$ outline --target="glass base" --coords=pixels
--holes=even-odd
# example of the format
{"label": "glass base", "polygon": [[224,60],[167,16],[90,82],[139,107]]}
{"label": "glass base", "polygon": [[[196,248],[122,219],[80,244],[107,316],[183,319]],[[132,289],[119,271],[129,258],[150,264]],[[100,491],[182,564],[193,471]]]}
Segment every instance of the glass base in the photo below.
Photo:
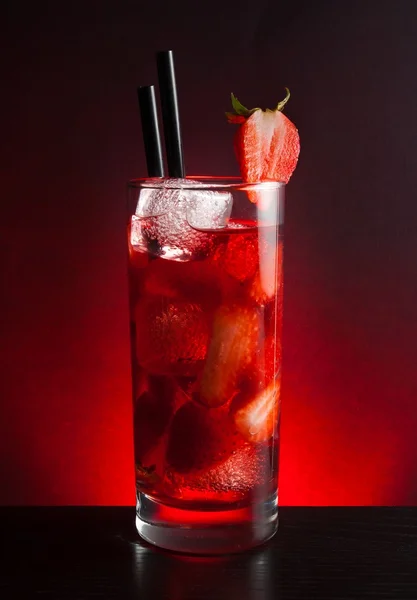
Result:
{"label": "glass base", "polygon": [[239,552],[263,543],[272,537],[277,531],[278,523],[277,494],[275,494],[267,500],[241,508],[198,511],[171,507],[156,501],[143,493],[138,493],[136,513],[136,527],[139,534],[143,539],[152,544],[172,551],[195,554],[222,554]]}

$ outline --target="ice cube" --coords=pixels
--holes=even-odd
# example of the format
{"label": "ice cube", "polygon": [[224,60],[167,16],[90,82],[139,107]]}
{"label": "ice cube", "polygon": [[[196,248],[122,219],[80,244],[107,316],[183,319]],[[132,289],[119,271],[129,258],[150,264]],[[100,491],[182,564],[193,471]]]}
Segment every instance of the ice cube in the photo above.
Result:
{"label": "ice cube", "polygon": [[210,487],[222,491],[231,491],[248,492],[252,488],[258,485],[262,485],[268,479],[270,466],[269,451],[267,447],[257,449],[249,445],[244,446],[215,469],[213,469],[207,474]]}
{"label": "ice cube", "polygon": [[147,232],[149,225],[146,219],[143,219],[133,215],[131,219],[130,238],[130,245],[133,252],[142,253],[147,253],[149,244]]}
{"label": "ice cube", "polygon": [[136,356],[139,364],[150,373],[157,375],[175,375],[189,377],[197,374],[206,355],[208,339],[208,322],[200,305],[183,300],[168,298],[164,296],[150,296],[139,301],[135,308],[136,338]]}
{"label": "ice cube", "polygon": [[213,497],[217,501],[222,499],[223,495],[228,501],[237,500],[255,488],[265,485],[271,478],[271,458],[268,446],[256,446],[246,443],[221,462],[207,469],[184,474],[180,473],[172,468],[166,469],[165,480],[171,487],[175,494],[182,498],[199,499],[208,500]]}
{"label": "ice cube", "polygon": [[227,226],[232,207],[232,196],[229,192],[201,189],[205,186],[197,181],[182,179],[167,179],[158,183],[152,182],[153,188],[142,188],[138,201],[134,220],[136,228],[132,228],[132,236],[136,235],[135,242],[139,247],[146,246],[148,251],[164,258],[180,261],[186,261],[207,256],[212,251],[214,244],[213,230],[221,229]]}

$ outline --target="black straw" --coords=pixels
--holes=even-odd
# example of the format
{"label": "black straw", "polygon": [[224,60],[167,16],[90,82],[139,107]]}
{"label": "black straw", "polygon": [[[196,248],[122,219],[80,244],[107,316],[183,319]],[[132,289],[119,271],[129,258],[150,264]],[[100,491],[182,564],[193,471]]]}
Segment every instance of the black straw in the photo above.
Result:
{"label": "black straw", "polygon": [[184,163],[177,95],[173,55],[172,51],[157,52],[157,60],[158,76],[160,92],[167,160],[169,177],[177,178],[181,178],[185,177]]}
{"label": "black straw", "polygon": [[154,86],[144,86],[137,89],[141,117],[143,138],[144,142],[147,166],[148,174],[149,177],[164,177],[164,168],[163,164],[161,144],[156,105]]}

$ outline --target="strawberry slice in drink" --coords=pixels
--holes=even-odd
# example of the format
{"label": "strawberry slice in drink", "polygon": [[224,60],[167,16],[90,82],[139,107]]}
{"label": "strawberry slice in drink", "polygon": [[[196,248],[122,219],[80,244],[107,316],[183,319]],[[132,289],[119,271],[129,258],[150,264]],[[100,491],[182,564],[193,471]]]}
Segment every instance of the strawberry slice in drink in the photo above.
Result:
{"label": "strawberry slice in drink", "polygon": [[222,266],[228,274],[240,282],[246,281],[256,274],[259,262],[258,241],[258,232],[243,235],[231,235],[224,252],[222,259]]}
{"label": "strawberry slice in drink", "polygon": [[280,405],[280,379],[276,378],[267,387],[248,400],[246,395],[238,396],[233,400],[231,407],[231,411],[237,431],[239,431],[246,440],[253,442],[265,442],[273,436],[278,420]]}
{"label": "strawberry slice in drink", "polygon": [[247,182],[278,181],[288,183],[297,163],[300,150],[299,134],[295,126],[282,112],[290,97],[290,92],[286,88],[286,97],[273,110],[269,109],[263,110],[259,108],[246,109],[232,93],[232,102],[234,113],[225,113],[230,123],[236,123],[240,125],[235,135],[234,145],[240,167],[242,178]]}
{"label": "strawberry slice in drink", "polygon": [[231,306],[233,307],[221,306],[216,312],[214,316],[212,335],[199,385],[198,400],[208,407],[218,407],[227,403],[238,392],[237,383],[239,374],[249,365],[257,348],[260,326],[260,314],[256,307]]}
{"label": "strawberry slice in drink", "polygon": [[140,300],[136,306],[134,313],[136,328],[136,355],[138,363],[151,374],[158,375],[164,375],[193,376],[197,374],[206,355],[209,328],[206,315],[200,305],[183,300],[149,295],[149,297]]}

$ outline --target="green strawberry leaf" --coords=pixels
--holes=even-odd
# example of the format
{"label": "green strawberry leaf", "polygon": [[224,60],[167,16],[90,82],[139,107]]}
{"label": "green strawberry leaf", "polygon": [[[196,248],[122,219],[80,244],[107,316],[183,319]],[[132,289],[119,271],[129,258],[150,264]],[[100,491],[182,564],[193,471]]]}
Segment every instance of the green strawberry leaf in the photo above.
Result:
{"label": "green strawberry leaf", "polygon": [[[247,109],[237,98],[232,92],[231,97],[232,105],[234,112],[226,112],[226,117],[229,123],[236,123],[241,124],[254,113],[259,110],[262,110],[259,108]],[[284,111],[283,110],[286,104],[290,98],[290,92],[288,88],[285,88],[286,92],[285,98],[277,104],[276,108],[272,110],[266,108],[266,112]]]}
{"label": "green strawberry leaf", "polygon": [[250,109],[250,110],[243,106],[237,98],[233,93],[231,93],[231,97],[232,105],[233,109],[237,115],[242,116],[246,118],[252,115],[255,111],[260,110],[259,108]]}
{"label": "green strawberry leaf", "polygon": [[244,107],[233,93],[231,93],[231,97],[232,105],[233,109],[237,115],[242,115],[240,116],[248,117],[250,112],[246,107]]}

